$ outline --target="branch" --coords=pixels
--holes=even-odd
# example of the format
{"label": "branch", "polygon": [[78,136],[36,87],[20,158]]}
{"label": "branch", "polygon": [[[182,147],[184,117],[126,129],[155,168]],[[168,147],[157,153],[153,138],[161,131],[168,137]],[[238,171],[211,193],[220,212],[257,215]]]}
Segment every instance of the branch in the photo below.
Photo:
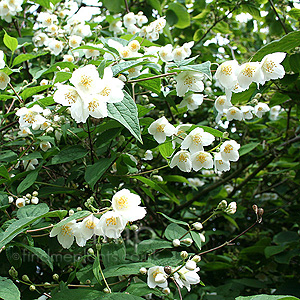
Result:
{"label": "branch", "polygon": [[270,4],[280,23],[285,33],[287,34],[289,33],[288,30],[287,30],[285,25],[279,16],[278,12],[276,10],[276,8],[275,8],[273,3],[272,0],[268,0],[268,1]]}
{"label": "branch", "polygon": [[173,75],[177,75],[177,72],[172,72],[174,73],[167,73],[159,75],[153,76],[154,77],[142,78],[134,80],[130,80],[126,82],[128,83],[132,83],[144,81],[150,80],[152,79],[164,77]]}

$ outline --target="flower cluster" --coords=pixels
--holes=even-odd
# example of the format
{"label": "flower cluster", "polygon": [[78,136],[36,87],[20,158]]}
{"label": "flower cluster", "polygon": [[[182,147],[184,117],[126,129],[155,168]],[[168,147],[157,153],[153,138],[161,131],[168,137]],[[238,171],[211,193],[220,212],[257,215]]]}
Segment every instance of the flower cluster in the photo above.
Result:
{"label": "flower cluster", "polygon": [[62,246],[64,248],[70,248],[76,238],[76,243],[81,247],[85,246],[87,241],[94,235],[117,239],[120,237],[127,223],[142,219],[146,214],[146,208],[140,207],[141,201],[140,197],[126,189],[122,189],[113,196],[111,209],[106,212],[98,219],[95,215],[91,214],[80,222],[76,223],[76,219],[66,223],[62,219],[63,224],[58,223],[50,232],[50,237],[54,237],[57,236],[58,241]]}
{"label": "flower cluster", "polygon": [[10,81],[10,78],[5,72],[1,71],[5,66],[4,56],[4,52],[1,50],[0,49],[0,89],[3,90],[5,89]]}
{"label": "flower cluster", "polygon": [[18,12],[22,11],[22,8],[23,0],[1,0],[0,3],[0,18],[9,23],[12,22],[12,17],[16,15]]}

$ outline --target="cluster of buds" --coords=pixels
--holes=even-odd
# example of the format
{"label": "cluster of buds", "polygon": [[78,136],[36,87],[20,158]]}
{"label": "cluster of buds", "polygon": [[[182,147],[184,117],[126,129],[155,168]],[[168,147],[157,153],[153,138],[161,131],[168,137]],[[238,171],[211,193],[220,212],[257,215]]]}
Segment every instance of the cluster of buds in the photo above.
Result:
{"label": "cluster of buds", "polygon": [[[19,208],[23,207],[27,204],[37,204],[39,203],[38,192],[36,191],[35,190],[32,194],[28,193],[27,192],[26,196],[20,197],[16,199],[16,203],[15,203],[18,209]],[[14,202],[14,198],[11,196],[8,197],[9,203],[13,203]]]}

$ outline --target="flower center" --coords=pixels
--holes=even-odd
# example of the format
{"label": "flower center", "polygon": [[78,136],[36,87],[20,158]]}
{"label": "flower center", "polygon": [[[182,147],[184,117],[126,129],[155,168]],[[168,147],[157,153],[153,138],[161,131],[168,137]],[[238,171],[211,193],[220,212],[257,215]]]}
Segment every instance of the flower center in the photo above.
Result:
{"label": "flower center", "polygon": [[61,232],[63,236],[66,236],[67,235],[71,237],[73,234],[72,228],[70,226],[66,225],[64,225],[63,227],[62,225]]}
{"label": "flower center", "polygon": [[275,72],[274,71],[275,66],[276,68],[276,64],[272,61],[266,60],[263,65],[263,69],[264,68],[266,72],[271,73]]}
{"label": "flower center", "polygon": [[230,153],[233,149],[232,145],[226,145],[224,149],[225,154],[226,153]]}
{"label": "flower center", "polygon": [[222,160],[218,160],[218,162],[221,166],[223,163],[223,161]]}
{"label": "flower center", "polygon": [[250,66],[252,65],[247,64],[242,72],[243,75],[247,77],[253,77],[254,73],[255,73],[256,67],[254,66]]}
{"label": "flower center", "polygon": [[201,143],[202,141],[201,140],[201,136],[199,133],[193,136],[193,143],[197,144],[197,145]]}
{"label": "flower center", "polygon": [[258,109],[258,111],[262,111],[263,109],[264,108],[260,106]]}
{"label": "flower center", "polygon": [[55,46],[55,48],[59,49],[60,47],[60,43],[56,43]]}
{"label": "flower center", "polygon": [[123,209],[128,207],[128,198],[124,196],[121,197],[117,199],[118,209]]}
{"label": "flower center", "polygon": [[218,100],[220,101],[218,101],[220,105],[222,105],[226,102],[225,101],[222,97],[221,99]]}
{"label": "flower center", "polygon": [[200,163],[204,163],[206,160],[206,155],[202,153],[197,156],[197,161],[202,162]]}
{"label": "flower center", "polygon": [[179,162],[187,162],[187,157],[186,153],[181,153],[179,156]]}
{"label": "flower center", "polygon": [[234,109],[233,108],[230,112],[231,116],[232,115],[236,114],[236,110]]}
{"label": "flower center", "polygon": [[99,105],[98,101],[94,100],[92,100],[88,105],[88,110],[94,112],[97,108]]}
{"label": "flower center", "polygon": [[105,87],[100,93],[100,95],[105,96],[109,96],[109,95],[111,91],[112,90],[108,87]]}
{"label": "flower center", "polygon": [[5,82],[5,76],[1,75],[0,76],[0,82],[3,83]]}
{"label": "flower center", "polygon": [[158,125],[156,129],[157,132],[164,132],[164,129],[166,125],[164,124],[160,124],[162,125]]}
{"label": "flower center", "polygon": [[25,115],[24,115],[23,119],[27,122],[31,124],[35,122],[35,113],[34,113],[30,111]]}
{"label": "flower center", "polygon": [[81,77],[81,81],[80,81],[83,86],[87,88],[91,86],[92,78],[85,75],[82,75]]}
{"label": "flower center", "polygon": [[186,78],[184,80],[184,85],[187,85],[190,89],[192,86],[196,81],[194,77],[190,76],[186,76]]}
{"label": "flower center", "polygon": [[89,220],[87,220],[86,225],[85,223],[86,228],[90,229],[94,229],[96,226],[96,225],[93,221]]}
{"label": "flower center", "polygon": [[75,91],[71,91],[65,94],[65,99],[68,101],[69,105],[70,105],[76,102],[76,95],[77,97],[76,93],[77,94]]}
{"label": "flower center", "polygon": [[223,74],[228,76],[232,74],[232,67],[229,65],[225,66],[223,66],[222,65],[221,70]]}
{"label": "flower center", "polygon": [[106,224],[107,226],[111,225],[115,225],[113,226],[117,225],[117,221],[115,217],[111,217],[106,219]]}

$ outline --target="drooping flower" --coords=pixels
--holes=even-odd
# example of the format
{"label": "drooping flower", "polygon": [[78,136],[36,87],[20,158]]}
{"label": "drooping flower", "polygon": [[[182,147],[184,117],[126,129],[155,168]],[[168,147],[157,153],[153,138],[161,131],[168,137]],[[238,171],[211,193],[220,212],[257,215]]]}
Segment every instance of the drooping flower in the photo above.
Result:
{"label": "drooping flower", "polygon": [[175,77],[177,78],[175,78],[177,82],[176,86],[177,96],[182,97],[189,91],[200,92],[204,91],[204,85],[202,81],[203,77],[204,76],[200,73],[191,71],[184,71]]}
{"label": "drooping flower", "polygon": [[200,282],[200,278],[198,274],[196,273],[200,270],[198,267],[193,270],[190,270],[185,267],[181,267],[175,274],[174,272],[174,277],[177,283],[181,288],[186,287],[189,292],[191,289],[191,285],[196,284],[197,284]]}
{"label": "drooping flower", "polygon": [[167,136],[170,136],[174,134],[175,132],[176,131],[174,126],[169,123],[167,119],[164,116],[155,121],[149,126],[148,131],[154,138],[158,143],[162,143],[165,142]]}
{"label": "drooping flower", "polygon": [[197,151],[199,152],[196,152],[191,155],[192,165],[193,169],[196,171],[200,170],[202,168],[209,169],[213,168],[213,158],[211,154],[207,152],[201,151]]}
{"label": "drooping flower", "polygon": [[132,193],[127,189],[122,189],[115,194],[112,199],[112,206],[114,211],[121,215],[124,220],[132,222],[141,219],[146,215],[146,211],[144,207],[140,207],[139,205],[141,204],[141,199],[139,195]]}
{"label": "drooping flower", "polygon": [[159,57],[160,55],[161,60],[165,62],[172,61],[174,57],[172,51],[172,46],[171,44],[167,44],[166,46],[160,48],[159,53]]}
{"label": "drooping flower", "polygon": [[238,62],[235,60],[230,60],[232,61],[228,61],[224,62],[217,68],[215,76],[216,78],[223,87],[230,90],[232,89],[237,78],[238,66],[239,68]]}
{"label": "drooping flower", "polygon": [[181,144],[182,144],[182,142],[187,135],[186,131],[188,131],[191,127],[193,125],[189,124],[181,124],[177,126],[175,131],[173,141],[172,139],[173,148],[175,148],[176,144],[176,143]]}
{"label": "drooping flower", "polygon": [[197,109],[203,102],[203,94],[192,94],[185,97],[184,98],[180,103],[178,107],[181,108],[186,106],[188,110],[192,111]]}
{"label": "drooping flower", "polygon": [[235,202],[230,202],[228,206],[224,211],[225,213],[230,214],[235,214],[235,213],[237,209],[237,203]]}
{"label": "drooping flower", "polygon": [[98,224],[97,225],[97,230],[102,230],[103,235],[109,238],[113,238],[116,239],[120,237],[122,232],[125,228],[127,222],[116,212],[112,211],[108,211],[102,215]]}
{"label": "drooping flower", "polygon": [[[24,159],[23,161],[22,159],[23,168],[24,166],[25,171],[30,171],[35,169],[35,165],[39,164],[38,163],[38,160],[36,159],[28,160]],[[26,156],[25,157],[26,159]]]}
{"label": "drooping flower", "polygon": [[263,115],[265,113],[269,111],[270,111],[270,110],[269,106],[265,103],[260,102],[256,105],[255,105],[254,109],[254,113],[257,117],[261,118]]}
{"label": "drooping flower", "polygon": [[3,90],[5,89],[10,81],[10,77],[5,73],[1,71],[0,72],[0,89]]}
{"label": "drooping flower", "polygon": [[148,161],[148,160],[152,160],[153,158],[153,154],[151,150],[146,150],[146,151],[143,158],[141,159]]}
{"label": "drooping flower", "polygon": [[73,220],[62,226],[54,226],[50,233],[50,237],[54,237],[57,236],[58,241],[62,246],[62,247],[67,249],[70,248],[74,241],[75,236],[76,220]]}
{"label": "drooping flower", "polygon": [[217,171],[222,172],[231,170],[230,169],[230,164],[229,160],[223,160],[221,153],[216,153],[214,157],[214,163],[216,173]]}
{"label": "drooping flower", "polygon": [[252,113],[254,109],[252,106],[247,105],[245,106],[241,106],[241,108],[240,109],[243,114],[243,118],[246,120],[249,120],[253,118],[253,114]]}
{"label": "drooping flower", "polygon": [[233,119],[240,121],[243,119],[243,114],[239,108],[233,106],[229,108],[226,112],[226,116],[228,121],[235,120]]}
{"label": "drooping flower", "polygon": [[228,141],[226,141],[222,144],[220,148],[220,153],[223,161],[237,161],[239,158],[239,154],[238,149],[239,151],[240,146],[236,141],[232,140]]}
{"label": "drooping flower", "polygon": [[207,146],[213,143],[215,139],[215,137],[211,134],[207,132],[206,132],[201,128],[197,127],[188,134],[183,141],[181,145],[182,150],[183,149],[188,149],[190,150],[192,154],[198,151],[203,151],[203,146]]}
{"label": "drooping flower", "polygon": [[190,172],[192,168],[192,165],[191,156],[189,152],[184,150],[180,150],[174,155],[171,161],[170,166],[172,168],[176,166],[178,166],[179,169],[184,172]]}
{"label": "drooping flower", "polygon": [[166,288],[168,285],[167,279],[167,275],[164,270],[164,267],[160,266],[155,266],[148,269],[148,271],[147,275],[148,275],[147,279],[147,283],[150,288],[154,288],[157,286],[162,288]]}
{"label": "drooping flower", "polygon": [[258,62],[249,62],[240,66],[237,78],[239,86],[242,88],[248,89],[250,85],[252,82],[256,82],[258,84],[263,82],[263,74],[261,68],[261,64]]}
{"label": "drooping flower", "polygon": [[227,109],[232,106],[231,102],[225,97],[227,96],[219,96],[215,101],[214,105],[216,109],[219,113],[223,113],[223,110],[226,109]]}
{"label": "drooping flower", "polygon": [[[97,235],[102,235],[102,229],[97,226],[100,221],[99,219],[92,214],[91,214],[80,222],[81,223],[77,223],[78,225],[76,232],[79,234],[80,233],[83,239],[83,243],[85,244],[85,241],[91,238],[94,234]],[[81,246],[83,245],[78,245]]]}
{"label": "drooping flower", "polygon": [[279,105],[277,105],[270,108],[270,114],[269,116],[270,120],[277,120],[278,117],[281,111],[281,106]]}
{"label": "drooping flower", "polygon": [[283,67],[280,63],[285,59],[286,53],[282,52],[274,52],[276,53],[269,54],[264,57],[261,62],[261,69],[264,77],[264,81],[267,81],[273,79],[283,78],[285,74],[285,71]]}

